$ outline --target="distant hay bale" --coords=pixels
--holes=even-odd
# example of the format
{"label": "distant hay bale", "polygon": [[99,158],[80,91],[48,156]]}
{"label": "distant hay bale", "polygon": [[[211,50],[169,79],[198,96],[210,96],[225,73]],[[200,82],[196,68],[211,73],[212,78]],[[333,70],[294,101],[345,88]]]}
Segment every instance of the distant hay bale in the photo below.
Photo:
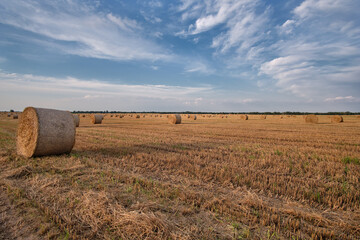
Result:
{"label": "distant hay bale", "polygon": [[343,117],[339,115],[334,115],[336,116],[332,116],[331,119],[331,123],[339,123],[343,122]]}
{"label": "distant hay bale", "polygon": [[266,119],[267,116],[265,115],[260,115],[260,119]]}
{"label": "distant hay bale", "polygon": [[78,115],[73,115],[74,122],[76,127],[79,127],[80,119]]}
{"label": "distant hay bale", "polygon": [[71,112],[49,109],[26,107],[23,112],[20,119],[17,131],[17,153],[22,156],[29,157],[51,155],[70,153],[75,143],[75,133],[76,133],[74,121]]}
{"label": "distant hay bale", "polygon": [[188,113],[187,118],[191,118],[191,115],[189,114]]}
{"label": "distant hay bale", "polygon": [[314,124],[318,123],[318,117],[316,115],[312,114],[308,115],[305,117],[305,122],[308,123],[314,123]]}
{"label": "distant hay bale", "polygon": [[173,114],[168,117],[169,121],[169,123],[174,124],[180,124],[181,122],[181,115],[177,114]]}
{"label": "distant hay bale", "polygon": [[16,113],[14,116],[13,114],[13,119],[18,119],[18,115]]}
{"label": "distant hay bale", "polygon": [[248,120],[248,115],[244,114],[242,114],[241,116],[240,114],[240,119],[243,120]]}
{"label": "distant hay bale", "polygon": [[113,116],[114,115],[110,115],[111,119]]}
{"label": "distant hay bale", "polygon": [[85,118],[85,115],[82,115],[83,118]]}
{"label": "distant hay bale", "polygon": [[95,114],[91,116],[92,120],[91,122],[94,124],[101,124],[104,117],[104,116],[99,114]]}
{"label": "distant hay bale", "polygon": [[8,112],[7,117],[11,117],[11,114],[9,113]]}
{"label": "distant hay bale", "polygon": [[197,116],[196,115],[192,115],[191,114],[190,119],[195,120],[197,119]]}
{"label": "distant hay bale", "polygon": [[140,115],[136,115],[136,118],[140,118]]}

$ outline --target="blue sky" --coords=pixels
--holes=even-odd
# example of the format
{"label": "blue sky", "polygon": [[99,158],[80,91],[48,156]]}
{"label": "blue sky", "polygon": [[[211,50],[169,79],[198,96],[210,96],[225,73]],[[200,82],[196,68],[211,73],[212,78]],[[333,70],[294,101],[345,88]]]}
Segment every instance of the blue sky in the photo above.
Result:
{"label": "blue sky", "polygon": [[360,0],[299,0],[277,1],[253,0],[182,0],[178,1],[152,0],[148,1],[62,0],[6,0],[0,2],[0,110],[21,110],[27,106],[32,106],[72,110],[165,111],[310,111],[314,112],[341,111],[360,111]]}

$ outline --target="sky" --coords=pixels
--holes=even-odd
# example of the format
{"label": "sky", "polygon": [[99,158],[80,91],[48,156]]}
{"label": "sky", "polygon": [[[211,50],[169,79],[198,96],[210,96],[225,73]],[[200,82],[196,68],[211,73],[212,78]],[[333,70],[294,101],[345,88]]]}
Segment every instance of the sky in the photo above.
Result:
{"label": "sky", "polygon": [[316,112],[345,111],[360,112],[360,0],[354,0],[183,0],[174,1],[158,0],[51,0],[0,0],[0,111],[13,109],[21,112],[27,106],[51,108],[75,111],[80,110],[107,111],[167,111],[234,112],[299,111]]}

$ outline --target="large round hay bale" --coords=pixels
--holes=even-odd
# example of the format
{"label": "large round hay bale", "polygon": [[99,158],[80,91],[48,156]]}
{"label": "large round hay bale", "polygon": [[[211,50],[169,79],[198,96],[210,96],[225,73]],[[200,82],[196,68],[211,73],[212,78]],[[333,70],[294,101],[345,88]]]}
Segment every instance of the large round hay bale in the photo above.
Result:
{"label": "large round hay bale", "polygon": [[240,119],[243,120],[248,120],[248,115],[244,114],[242,114],[241,116],[240,114]]}
{"label": "large round hay bale", "polygon": [[140,115],[136,115],[136,118],[140,118]]}
{"label": "large round hay bale", "polygon": [[92,115],[92,123],[95,124],[101,124],[104,117],[104,116],[99,114],[96,114]]}
{"label": "large round hay bale", "polygon": [[173,114],[168,117],[169,121],[169,123],[174,124],[180,124],[181,122],[181,115],[177,114]]}
{"label": "large round hay bale", "polygon": [[318,117],[316,115],[312,114],[308,115],[305,117],[305,122],[308,123],[316,123],[314,124],[318,123]]}
{"label": "large round hay bale", "polygon": [[18,115],[16,113],[14,116],[13,114],[13,119],[18,119]]}
{"label": "large round hay bale", "polygon": [[197,116],[195,115],[190,115],[190,119],[195,120],[197,119]]}
{"label": "large round hay bale", "polygon": [[79,127],[80,120],[79,116],[75,114],[76,115],[73,115],[74,122],[76,127]]}
{"label": "large round hay bale", "polygon": [[75,133],[76,133],[74,121],[71,112],[49,109],[26,107],[21,116],[17,131],[17,153],[22,156],[29,157],[51,155],[67,153],[70,153],[75,143]]}
{"label": "large round hay bale", "polygon": [[331,117],[331,123],[339,123],[343,122],[343,117],[339,115],[335,115]]}

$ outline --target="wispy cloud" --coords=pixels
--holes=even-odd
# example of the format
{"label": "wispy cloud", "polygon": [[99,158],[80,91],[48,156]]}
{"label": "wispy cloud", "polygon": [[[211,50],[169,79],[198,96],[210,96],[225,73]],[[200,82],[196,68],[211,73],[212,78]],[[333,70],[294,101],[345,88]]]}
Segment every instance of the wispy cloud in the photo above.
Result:
{"label": "wispy cloud", "polygon": [[276,86],[283,90],[306,98],[323,96],[327,93],[334,93],[341,91],[348,94],[354,91],[351,86],[345,83],[360,83],[358,77],[360,73],[360,47],[359,43],[360,36],[359,19],[354,9],[360,7],[359,1],[351,0],[340,1],[336,0],[305,0],[293,10],[293,17],[285,21],[282,25],[277,27],[280,31],[279,40],[267,48],[277,53],[277,57],[262,63],[259,69],[259,74],[265,74],[276,80]]}
{"label": "wispy cloud", "polygon": [[334,93],[341,88],[342,93],[352,94],[354,90],[351,86],[343,83],[359,83],[360,49],[359,41],[360,37],[360,20],[356,9],[360,9],[360,2],[356,0],[305,0],[290,11],[290,18],[279,24],[272,22],[276,11],[270,4],[266,5],[263,1],[258,0],[252,1],[238,1],[234,0],[222,1],[218,0],[200,1],[183,0],[178,8],[184,19],[192,21],[187,28],[177,34],[186,37],[193,35],[200,37],[206,34],[212,37],[211,47],[215,49],[215,57],[223,59],[229,69],[242,69],[252,75],[251,71],[255,71],[261,79],[260,87],[266,85],[266,77],[270,84],[277,88],[281,92],[288,92],[304,98],[306,101],[310,99],[324,97],[324,91]]}
{"label": "wispy cloud", "polygon": [[256,11],[260,1],[256,0],[247,0],[243,1],[231,0],[227,1],[215,0],[209,1],[200,1],[196,4],[190,1],[184,1],[182,5],[179,7],[179,11],[184,11],[183,16],[190,11],[192,17],[196,17],[195,22],[189,25],[187,31],[183,31],[178,34],[185,35],[196,35],[210,30],[220,25],[224,25],[224,31],[221,32],[213,38],[212,47],[218,49],[223,52],[235,47],[239,51],[247,51],[256,43],[264,37],[262,33],[263,27],[267,20],[267,13],[257,14]]}
{"label": "wispy cloud", "polygon": [[338,101],[351,102],[359,102],[360,100],[359,98],[356,98],[352,96],[347,96],[343,97],[339,96],[337,97],[331,98],[327,98],[323,101],[328,102],[334,102]]}
{"label": "wispy cloud", "polygon": [[106,59],[119,60],[168,60],[172,58],[171,53],[154,42],[150,40],[141,30],[142,28],[137,21],[111,13],[103,13],[94,6],[90,6],[81,1],[59,1],[57,0],[49,2],[34,0],[26,1],[21,0],[17,1],[0,1],[0,23],[13,26],[57,40],[64,42],[61,46],[61,50],[67,53],[81,56]]}
{"label": "wispy cloud", "polygon": [[196,61],[189,63],[185,68],[185,72],[192,73],[196,72],[204,74],[213,74],[215,72],[214,69],[210,68],[207,64],[201,61]]}
{"label": "wispy cloud", "polygon": [[105,96],[109,97],[118,95],[125,96],[139,97],[144,98],[144,97],[160,99],[180,99],[189,97],[203,93],[211,92],[213,88],[208,86],[206,87],[188,87],[178,86],[156,85],[135,85],[110,83],[97,80],[84,80],[71,77],[62,78],[58,78],[42,76],[38,76],[30,74],[25,74],[7,73],[0,70],[0,80],[2,87],[2,91],[15,93],[23,91],[34,94],[37,92],[54,92],[66,94],[69,93],[73,94],[74,93],[85,98],[91,98],[88,96]]}

